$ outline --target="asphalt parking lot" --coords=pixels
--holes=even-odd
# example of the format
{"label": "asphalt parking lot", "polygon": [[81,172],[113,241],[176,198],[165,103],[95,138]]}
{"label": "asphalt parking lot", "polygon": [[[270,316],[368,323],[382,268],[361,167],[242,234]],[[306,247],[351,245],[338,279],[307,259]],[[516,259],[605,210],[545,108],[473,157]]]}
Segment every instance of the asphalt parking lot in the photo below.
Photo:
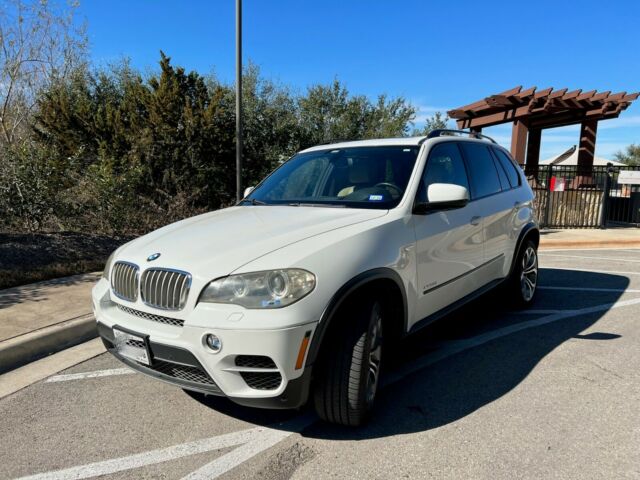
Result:
{"label": "asphalt parking lot", "polygon": [[320,423],[309,409],[298,412],[252,410],[234,405],[224,399],[206,398],[131,372],[108,354],[102,354],[0,400],[0,478],[66,479],[93,478],[162,478],[170,479],[253,478],[272,479],[295,478],[559,478],[563,479],[640,478],[640,249],[600,249],[596,250],[548,250],[540,253],[540,289],[533,309],[516,313],[505,307],[499,294],[490,294],[407,340],[396,358],[388,359],[384,383],[372,421],[365,428],[349,429]]}

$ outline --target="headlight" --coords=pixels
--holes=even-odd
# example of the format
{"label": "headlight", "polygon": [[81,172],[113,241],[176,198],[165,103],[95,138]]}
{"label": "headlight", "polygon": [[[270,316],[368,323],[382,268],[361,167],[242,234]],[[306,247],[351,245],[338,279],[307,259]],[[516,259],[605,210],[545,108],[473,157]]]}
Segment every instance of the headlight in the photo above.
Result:
{"label": "headlight", "polygon": [[104,278],[109,281],[109,277],[110,271],[113,261],[115,254],[115,250],[108,258],[105,265],[102,276]]}
{"label": "headlight", "polygon": [[253,309],[268,308],[280,308],[291,304],[299,300],[308,294],[314,289],[316,281],[314,275],[307,271],[299,269],[284,269],[233,275],[210,282],[200,295],[199,302],[234,304]]}

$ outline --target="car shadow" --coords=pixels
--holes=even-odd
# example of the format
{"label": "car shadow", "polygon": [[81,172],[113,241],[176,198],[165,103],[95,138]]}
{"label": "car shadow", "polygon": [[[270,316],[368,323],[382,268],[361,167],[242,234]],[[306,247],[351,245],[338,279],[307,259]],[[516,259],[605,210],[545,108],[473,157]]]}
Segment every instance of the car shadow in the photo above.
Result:
{"label": "car shadow", "polygon": [[[540,284],[557,287],[596,286],[610,290],[586,295],[570,290],[539,290],[533,310],[541,310],[540,315],[509,311],[501,291],[491,292],[403,341],[386,366],[386,377],[400,376],[399,380],[379,391],[374,411],[369,422],[361,428],[343,427],[315,421],[301,433],[304,437],[338,440],[369,439],[428,430],[454,422],[495,401],[519,385],[545,356],[566,341],[614,341],[619,335],[606,332],[581,333],[592,326],[606,313],[607,309],[565,317],[548,323],[523,324],[553,314],[550,310],[573,310],[597,305],[614,304],[629,285],[629,278],[608,274],[547,268],[540,271]],[[237,405],[224,398],[206,397],[194,394],[193,398],[224,414],[258,425],[287,429],[300,412],[251,409]],[[441,356],[444,347],[502,329],[521,324],[522,330],[493,338],[472,347],[459,349],[449,356],[405,376],[401,372],[417,362],[426,363]]]}

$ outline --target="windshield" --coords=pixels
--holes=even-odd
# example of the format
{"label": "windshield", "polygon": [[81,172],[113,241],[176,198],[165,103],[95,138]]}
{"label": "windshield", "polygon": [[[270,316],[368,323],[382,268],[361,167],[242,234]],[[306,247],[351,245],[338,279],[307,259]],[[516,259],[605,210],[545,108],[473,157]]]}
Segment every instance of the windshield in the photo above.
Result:
{"label": "windshield", "polygon": [[242,204],[337,206],[342,207],[387,209],[395,207],[402,198],[417,157],[420,146],[383,146],[379,147],[361,147],[316,151],[297,154],[276,170],[243,200]]}

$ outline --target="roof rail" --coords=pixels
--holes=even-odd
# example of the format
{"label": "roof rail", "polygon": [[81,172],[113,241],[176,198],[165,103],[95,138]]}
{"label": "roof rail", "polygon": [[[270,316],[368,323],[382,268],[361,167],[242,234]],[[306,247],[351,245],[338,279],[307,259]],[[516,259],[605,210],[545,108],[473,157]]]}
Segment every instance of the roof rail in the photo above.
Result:
{"label": "roof rail", "polygon": [[327,145],[337,143],[342,143],[358,141],[358,139],[337,138],[335,139],[334,139],[323,141],[314,145],[315,146],[323,145]]}
{"label": "roof rail", "polygon": [[437,129],[430,132],[429,133],[426,138],[427,139],[438,137],[449,134],[459,134],[467,135],[480,139],[486,139],[495,144],[498,144],[494,139],[490,137],[477,132],[461,130],[449,129]]}

